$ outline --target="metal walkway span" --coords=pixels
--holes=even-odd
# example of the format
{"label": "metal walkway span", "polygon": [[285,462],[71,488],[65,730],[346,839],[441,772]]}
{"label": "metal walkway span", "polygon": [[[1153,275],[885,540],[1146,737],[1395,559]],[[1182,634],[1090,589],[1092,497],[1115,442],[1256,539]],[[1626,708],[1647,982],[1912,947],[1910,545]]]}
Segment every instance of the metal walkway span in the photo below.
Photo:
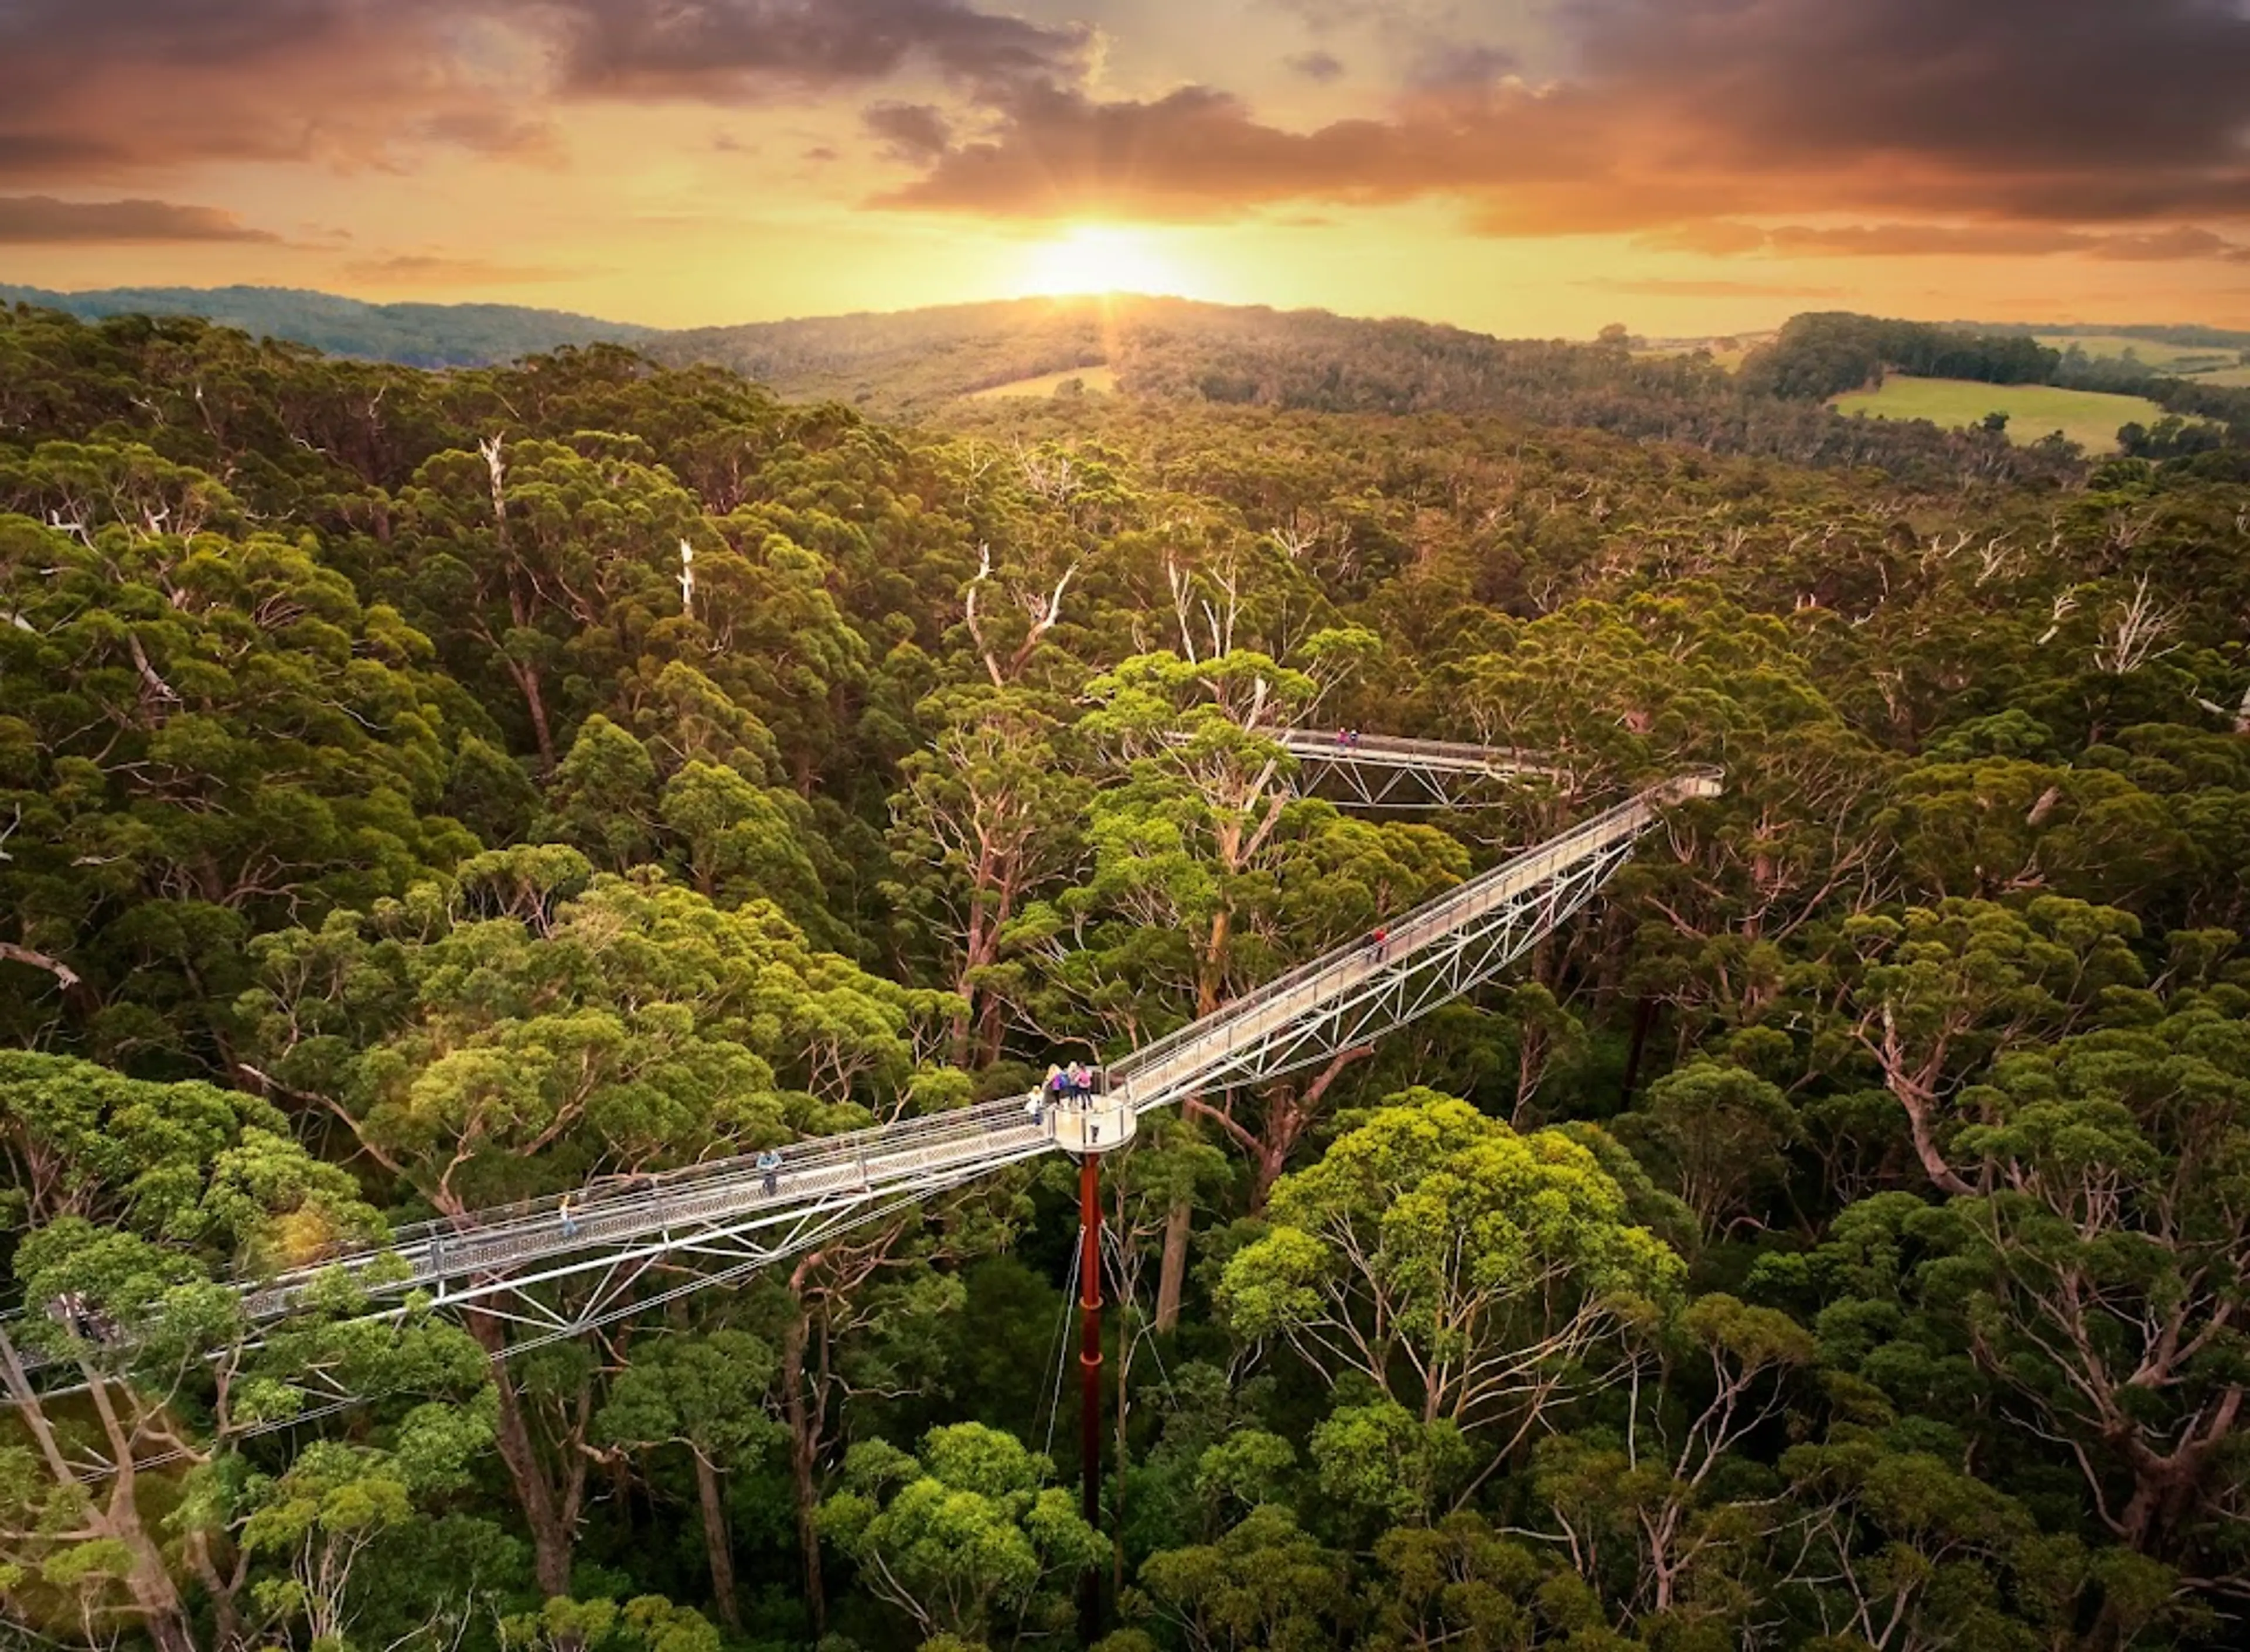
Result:
{"label": "metal walkway span", "polygon": [[1490,800],[1492,781],[1566,780],[1568,772],[1529,754],[1460,742],[1362,734],[1356,731],[1287,729],[1276,737],[1297,764],[1296,781],[1299,789],[1371,808],[1408,809],[1451,809]]}
{"label": "metal walkway span", "polygon": [[[605,1179],[569,1194],[397,1230],[385,1247],[339,1256],[279,1277],[241,1282],[243,1307],[252,1325],[272,1323],[346,1281],[367,1293],[369,1312],[398,1314],[413,1293],[442,1305],[468,1304],[519,1325],[518,1347],[580,1332],[712,1284],[731,1281],[839,1233],[1011,1165],[1053,1153],[1102,1152],[1128,1138],[1138,1117],[1193,1096],[1272,1080],[1370,1042],[1485,983],[1589,901],[1671,804],[1719,794],[1718,773],[1701,769],[1674,778],[1474,878],[1391,923],[1381,944],[1369,939],[1334,950],[1108,1066],[1103,1093],[1080,1110],[1053,1110],[1035,1125],[1022,1096],[812,1140],[782,1151],[778,1166],[763,1167],[747,1155],[657,1175]],[[536,1288],[569,1278],[582,1288],[555,1294]],[[1494,754],[1482,753],[1479,774],[1494,774]],[[26,1371],[49,1362],[22,1348]]]}

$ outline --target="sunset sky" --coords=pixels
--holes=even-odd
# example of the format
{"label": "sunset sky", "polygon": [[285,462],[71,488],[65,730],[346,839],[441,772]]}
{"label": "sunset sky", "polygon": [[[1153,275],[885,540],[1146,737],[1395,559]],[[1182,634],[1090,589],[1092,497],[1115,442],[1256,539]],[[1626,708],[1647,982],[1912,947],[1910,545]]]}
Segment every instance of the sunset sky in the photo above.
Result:
{"label": "sunset sky", "polygon": [[390,299],[506,300],[678,327],[1115,286],[1229,301],[1427,317],[1505,334],[1584,335],[1612,320],[1658,336],[1764,327],[1803,309],[1847,307],[1934,319],[2250,321],[2250,0],[0,0],[0,279],[59,287],[254,282]]}

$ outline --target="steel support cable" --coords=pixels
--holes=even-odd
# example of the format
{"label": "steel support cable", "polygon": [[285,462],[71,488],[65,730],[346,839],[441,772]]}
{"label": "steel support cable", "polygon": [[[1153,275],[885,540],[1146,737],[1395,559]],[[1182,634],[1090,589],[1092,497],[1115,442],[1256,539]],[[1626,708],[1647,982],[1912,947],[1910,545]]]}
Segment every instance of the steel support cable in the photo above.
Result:
{"label": "steel support cable", "polygon": [[1059,1420],[1060,1396],[1072,1349],[1069,1324],[1076,1305],[1073,1295],[1076,1282],[1077,1260],[1074,1249],[1069,1256],[1063,1287],[1059,1294],[1059,1308],[1053,1341],[1056,1352],[1053,1382],[1047,1404],[1047,1425],[1044,1451],[1052,1460],[1055,1434]]}
{"label": "steel support cable", "polygon": [[1124,1236],[1106,1224],[1105,1264],[1109,1273],[1113,1300],[1121,1309],[1130,1310],[1135,1326],[1130,1347],[1120,1349],[1119,1366],[1121,1381],[1135,1352],[1145,1346],[1156,1364],[1168,1401],[1177,1409],[1177,1401],[1171,1399],[1170,1377],[1162,1355],[1151,1318],[1140,1313],[1137,1292],[1129,1289],[1125,1258],[1127,1242]]}

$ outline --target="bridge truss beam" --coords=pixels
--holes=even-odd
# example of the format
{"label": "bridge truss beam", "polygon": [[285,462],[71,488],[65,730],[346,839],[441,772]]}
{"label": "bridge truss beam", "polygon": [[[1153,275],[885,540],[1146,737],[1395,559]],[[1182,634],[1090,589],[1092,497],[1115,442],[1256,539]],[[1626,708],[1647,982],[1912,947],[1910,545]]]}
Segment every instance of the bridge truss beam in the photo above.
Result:
{"label": "bridge truss beam", "polygon": [[[518,1327],[518,1348],[577,1335],[695,1289],[728,1283],[1010,1165],[1080,1146],[1080,1136],[1032,1121],[1023,1098],[1013,1098],[809,1142],[786,1151],[776,1167],[740,1158],[401,1231],[390,1245],[241,1287],[245,1316],[256,1328],[314,1305],[339,1280],[364,1292],[369,1317],[399,1317],[420,1304],[489,1313]],[[1141,1115],[1196,1096],[1269,1081],[1373,1041],[1488,981],[1592,898],[1672,802],[1717,793],[1716,774],[1700,772],[1668,781],[1465,883],[1395,921],[1384,939],[1344,946],[1109,1066],[1102,1106]],[[74,1387],[79,1362],[17,1337],[21,1374]]]}

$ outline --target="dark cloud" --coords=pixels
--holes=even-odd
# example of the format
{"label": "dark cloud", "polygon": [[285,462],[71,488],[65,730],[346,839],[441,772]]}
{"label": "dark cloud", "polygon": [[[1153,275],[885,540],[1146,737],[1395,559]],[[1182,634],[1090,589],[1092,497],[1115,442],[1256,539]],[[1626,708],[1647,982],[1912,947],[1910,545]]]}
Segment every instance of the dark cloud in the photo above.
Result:
{"label": "dark cloud", "polygon": [[175,243],[179,242],[277,242],[279,236],[244,225],[234,215],[212,208],[141,199],[90,203],[66,201],[43,196],[0,197],[0,244]]}
{"label": "dark cloud", "polygon": [[873,105],[863,113],[863,121],[868,131],[883,141],[887,152],[894,158],[923,164],[943,155],[951,145],[952,127],[942,112],[930,105],[893,103]]}
{"label": "dark cloud", "polygon": [[956,0],[0,0],[0,177],[28,182],[109,178],[198,161],[316,161],[347,166],[390,166],[431,144],[535,161],[557,155],[555,103],[572,98],[669,99],[739,105],[779,93],[806,95],[871,85],[905,70],[927,69],[975,97],[994,98],[1030,79],[1073,84],[1083,74],[1094,38],[1082,26],[1051,26]]}
{"label": "dark cloud", "polygon": [[2250,10],[2230,0],[1579,0],[1566,14],[1579,50],[1577,82],[1611,103],[1621,129],[1644,131],[1648,147],[1635,160],[1731,174],[1743,181],[1749,211],[1881,210],[1998,222],[2119,224],[2184,217],[2250,215]]}
{"label": "dark cloud", "polygon": [[548,9],[563,23],[565,86],[569,91],[631,96],[695,96],[730,101],[776,81],[821,89],[882,79],[918,60],[970,86],[990,87],[1033,78],[1075,78],[1092,41],[1084,27],[1052,27],[1012,16],[980,10],[958,0],[552,0]]}
{"label": "dark cloud", "polygon": [[1314,50],[1293,55],[1285,59],[1286,65],[1298,75],[1315,82],[1325,83],[1334,81],[1345,72],[1345,65],[1333,54],[1324,50]]}
{"label": "dark cloud", "polygon": [[1383,0],[1266,0],[1273,9],[1294,16],[1316,35],[1377,18],[1383,10]]}
{"label": "dark cloud", "polygon": [[1762,167],[1818,158],[1841,162],[1926,161],[1977,172],[2004,187],[2008,176],[2049,180],[2060,173],[2148,176],[2157,188],[2181,183],[2180,171],[2231,163],[2240,184],[2240,139],[2250,108],[2250,17],[2231,0],[1580,0],[1563,13],[1581,48],[1586,81],[1654,89],[1673,113],[1728,143],[1728,161]]}
{"label": "dark cloud", "polygon": [[1445,190],[1496,200],[1503,190],[1551,200],[1552,210],[1570,210],[1559,197],[1599,164],[1599,136],[1563,109],[1546,109],[1528,92],[1491,88],[1467,107],[1460,95],[1433,98],[1391,119],[1347,119],[1301,134],[1260,122],[1239,99],[1214,88],[1191,85],[1154,100],[1096,100],[1076,90],[1039,86],[1011,99],[995,131],[946,150],[924,176],[880,198],[878,204],[1055,217],[1104,212],[1185,221],[1221,217],[1283,201],[1387,204]]}
{"label": "dark cloud", "polygon": [[1411,86],[1421,91],[1479,90],[1516,72],[1521,66],[1517,55],[1507,49],[1485,43],[1432,38],[1417,52],[1407,76]]}
{"label": "dark cloud", "polygon": [[552,143],[542,111],[520,84],[519,64],[480,65],[459,45],[469,21],[519,0],[466,0],[466,12],[449,10],[438,0],[0,0],[0,176],[15,179],[114,178],[198,161],[323,161],[346,165],[387,164],[403,141],[509,152]]}
{"label": "dark cloud", "polygon": [[777,81],[815,90],[878,81],[919,60],[961,83],[988,88],[1037,77],[1076,77],[1092,38],[1083,27],[1055,27],[961,4],[961,0],[556,0],[547,9],[562,21],[567,91],[639,97],[702,97],[729,102]]}
{"label": "dark cloud", "polygon": [[[1708,251],[1820,251],[1820,231],[1766,232],[1741,219],[1836,212],[1934,222],[1886,224],[1863,251],[1898,251],[1919,235],[1935,250],[2076,253],[2109,258],[2226,257],[2233,242],[2216,231],[2144,227],[2250,216],[2250,12],[2233,0],[1560,0],[1568,68],[1546,85],[1511,78],[1512,59],[1491,46],[1432,47],[1389,108],[1304,133],[1270,125],[1223,91],[1196,86],[1153,100],[1096,100],[1071,87],[1022,87],[991,101],[992,120],[884,203],[933,210],[1056,217],[1099,209],[1175,218],[1218,218],[1286,202],[1350,203],[1447,196],[1463,203],[1471,226],[1495,234],[1672,231]],[[1357,8],[1316,0],[1289,8],[1323,24],[1346,20]]]}

